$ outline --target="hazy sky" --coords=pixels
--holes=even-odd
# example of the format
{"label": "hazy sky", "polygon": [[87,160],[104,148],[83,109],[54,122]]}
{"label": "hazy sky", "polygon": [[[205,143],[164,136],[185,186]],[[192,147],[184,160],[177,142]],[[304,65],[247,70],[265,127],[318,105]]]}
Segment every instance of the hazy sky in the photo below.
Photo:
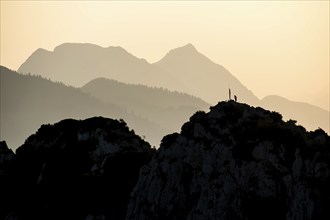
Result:
{"label": "hazy sky", "polygon": [[113,46],[121,46],[134,55],[138,57],[147,59],[151,63],[159,60],[171,49],[191,43],[202,53],[215,62],[224,66],[260,98],[268,95],[275,94],[283,96],[293,100],[308,102],[329,110],[329,1],[295,1],[291,2],[283,1],[211,1],[207,2],[197,1],[168,2],[162,1],[102,1],[98,2],[60,1],[1,1],[1,64],[15,71],[27,59],[30,54],[38,48],[52,50],[60,44],[67,42],[85,42],[97,44],[104,47]]}

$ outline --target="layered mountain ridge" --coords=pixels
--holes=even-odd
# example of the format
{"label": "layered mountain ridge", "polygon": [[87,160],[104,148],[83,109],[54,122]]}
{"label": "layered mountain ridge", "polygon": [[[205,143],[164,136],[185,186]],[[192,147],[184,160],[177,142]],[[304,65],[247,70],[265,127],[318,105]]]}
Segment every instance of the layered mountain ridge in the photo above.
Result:
{"label": "layered mountain ridge", "polygon": [[183,123],[188,120],[192,114],[199,110],[207,110],[210,105],[199,98],[189,95],[183,93],[173,92],[165,89],[153,88],[141,85],[126,84],[116,81],[103,78],[99,78],[94,80],[93,80],[82,87],[81,90],[100,100],[105,103],[109,103],[114,104],[130,111],[134,111],[135,114],[148,119],[160,125],[170,131],[178,131]]}
{"label": "layered mountain ridge", "polygon": [[92,44],[86,44],[66,43],[56,47],[54,51],[50,51],[39,49],[28,58],[19,68],[18,72],[35,74],[40,75],[55,81],[59,81],[65,84],[80,87],[92,80],[99,77],[105,77],[127,83],[134,83],[162,87],[166,85],[172,84],[172,87],[179,87],[177,80],[168,73],[164,73],[164,71],[148,63],[146,60],[137,58],[120,47],[109,47],[105,48]]}
{"label": "layered mountain ridge", "polygon": [[1,66],[0,71],[0,138],[7,141],[10,147],[15,149],[24,143],[24,140],[39,127],[43,124],[54,123],[65,118],[83,119],[95,116],[100,116],[109,117],[117,119],[123,118],[136,132],[142,136],[146,136],[151,143],[157,146],[160,140],[169,130],[154,122],[130,112],[122,107],[111,103],[105,103],[87,94],[76,88],[66,86],[61,83],[56,83],[38,76],[30,75],[22,75]]}
{"label": "layered mountain ridge", "polygon": [[25,139],[42,124],[53,123],[64,118],[84,119],[89,117],[98,116],[110,117],[118,119],[123,118],[128,124],[132,128],[140,135],[145,137],[153,146],[159,146],[160,141],[163,136],[171,132],[178,131],[183,123],[197,110],[206,110],[210,105],[198,98],[182,93],[173,92],[163,89],[132,85],[121,83],[111,80],[103,79],[93,80],[80,89],[66,86],[62,83],[56,83],[39,76],[19,74],[4,67],[0,67],[0,122],[0,138],[6,140],[10,147],[14,149],[23,144]]}
{"label": "layered mountain ridge", "polygon": [[191,44],[171,50],[158,62],[151,64],[144,59],[140,59],[129,53],[121,47],[111,47],[105,48],[91,44],[85,44],[65,43],[55,48],[53,52],[39,49],[34,53],[22,64],[18,70],[19,72],[30,73],[39,75],[74,86],[79,87],[97,78],[104,78],[116,80],[124,83],[145,85],[152,87],[160,87],[174,91],[183,92],[200,98],[213,105],[220,101],[228,100],[228,89],[232,90],[232,97],[236,95],[239,101],[254,106],[261,106],[272,110],[279,111],[287,119],[294,118],[297,122],[305,127],[309,130],[313,130],[320,127],[329,133],[330,112],[317,107],[291,101],[285,102],[279,102],[275,97],[260,100],[233,75],[224,67],[215,63],[201,53]]}
{"label": "layered mountain ridge", "polygon": [[[91,44],[65,43],[55,48],[54,51],[47,51],[43,50],[42,56],[38,56],[33,53],[20,67],[17,72],[30,73],[44,76],[53,80],[62,82],[69,85],[79,87],[96,78],[103,77],[120,81],[125,83],[140,84],[150,86],[163,87],[169,89],[187,93],[201,98],[212,104],[216,103],[219,100],[227,100],[227,92],[229,85],[235,90],[244,102],[249,102],[254,105],[258,99],[249,91],[228,71],[221,66],[216,64],[197,51],[195,47],[191,44],[172,50],[161,60],[157,63],[151,64],[144,60],[136,57],[119,47],[113,47],[103,48],[99,46]],[[178,70],[178,65],[183,68]],[[207,88],[207,83],[211,83],[208,87]],[[205,91],[212,91],[204,94]]]}

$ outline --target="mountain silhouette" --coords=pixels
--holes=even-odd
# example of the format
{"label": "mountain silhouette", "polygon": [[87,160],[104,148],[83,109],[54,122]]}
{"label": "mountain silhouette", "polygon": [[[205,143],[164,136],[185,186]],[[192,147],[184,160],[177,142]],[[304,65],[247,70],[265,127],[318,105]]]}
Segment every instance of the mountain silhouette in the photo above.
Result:
{"label": "mountain silhouette", "polygon": [[42,49],[36,50],[19,68],[17,72],[37,74],[72,86],[79,87],[96,78],[103,77],[120,81],[126,83],[147,85],[152,87],[156,86],[187,93],[201,98],[210,103],[215,103],[219,100],[228,100],[228,88],[231,87],[242,101],[252,104],[258,104],[258,98],[253,95],[253,93],[243,86],[230,72],[220,65],[216,64],[203,55],[198,52],[192,44],[187,45],[170,51],[163,59],[156,63],[152,64],[143,59],[139,59],[126,51],[120,47],[111,47],[105,48],[92,44],[70,43],[66,43],[56,47],[53,52]]}
{"label": "mountain silhouette", "polygon": [[161,87],[165,85],[177,88],[182,85],[175,78],[161,69],[150,64],[146,60],[137,58],[120,47],[112,47],[104,48],[93,44],[71,43],[65,43],[56,47],[53,52],[42,49],[36,50],[19,68],[17,72],[37,74],[55,81],[59,81],[71,86],[79,87],[96,78],[100,77],[104,77],[128,83],[134,83]]}
{"label": "mountain silhouette", "polygon": [[0,219],[124,219],[130,193],[138,178],[140,167],[149,162],[155,150],[146,142],[129,129],[124,121],[120,121],[99,117],[95,117],[80,121],[71,119],[64,120],[52,125],[42,125],[35,134],[31,135],[23,145],[16,150],[16,154],[9,150],[5,142],[0,142],[0,186],[1,190],[0,213]]}
{"label": "mountain silhouette", "polygon": [[210,105],[198,98],[185,94],[158,88],[153,88],[141,85],[126,84],[116,81],[103,78],[100,78],[93,80],[82,87],[81,90],[97,98],[103,102],[114,104],[123,108],[130,112],[132,112],[160,125],[170,131],[178,131],[183,123],[188,120],[192,114],[199,110],[204,110],[208,109]]}
{"label": "mountain silhouette", "polygon": [[[174,91],[184,92],[202,99],[211,104],[215,104],[220,100],[228,100],[228,89],[230,88],[232,92],[232,99],[236,94],[238,101],[255,106],[260,106],[280,111],[285,119],[294,118],[298,123],[303,125],[312,130],[320,127],[329,133],[329,111],[324,112],[318,107],[309,104],[303,105],[293,101],[279,102],[275,99],[271,98],[265,98],[265,100],[259,100],[250,90],[240,83],[238,79],[226,69],[222,66],[215,63],[202,54],[191,44],[171,50],[167,55],[158,62],[151,64],[145,60],[137,58],[120,47],[112,47],[104,48],[91,44],[65,43],[55,48],[53,52],[42,49],[38,49],[22,64],[18,70],[20,72],[36,74],[70,85],[78,87],[82,86],[94,79],[101,77],[111,79],[130,84],[140,84],[152,87],[162,87]],[[322,112],[320,115],[313,112]],[[278,104],[284,104],[279,107]]]}
{"label": "mountain silhouette", "polygon": [[95,116],[102,116],[120,119],[124,118],[129,125],[139,134],[145,136],[152,144],[157,146],[162,137],[169,132],[169,131],[144,118],[136,116],[135,114],[113,104],[107,103],[106,104],[76,88],[66,86],[61,83],[55,83],[39,76],[23,75],[1,66],[0,69],[0,129],[0,135],[1,139],[6,140],[9,147],[14,149],[23,144],[24,140],[42,124],[54,123],[65,118],[83,119]]}
{"label": "mountain silhouette", "polygon": [[328,207],[330,200],[330,138],[321,128],[308,133],[302,126],[297,126],[293,120],[286,122],[282,121],[282,116],[278,113],[231,101],[229,102],[220,102],[206,113],[201,111],[194,114],[187,123],[183,125],[180,133],[174,133],[164,137],[161,146],[154,155],[148,166],[143,168],[138,181],[132,193],[126,219],[193,219],[246,220],[310,219],[330,219],[330,213]]}

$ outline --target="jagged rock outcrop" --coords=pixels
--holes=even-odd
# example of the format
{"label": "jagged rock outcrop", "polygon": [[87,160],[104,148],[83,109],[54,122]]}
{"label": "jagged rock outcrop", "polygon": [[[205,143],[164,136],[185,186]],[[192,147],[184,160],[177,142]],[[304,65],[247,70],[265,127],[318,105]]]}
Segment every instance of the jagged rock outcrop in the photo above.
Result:
{"label": "jagged rock outcrop", "polygon": [[2,202],[11,199],[11,204],[2,209],[0,218],[16,217],[20,219],[121,219],[125,217],[129,195],[136,183],[140,167],[149,162],[154,152],[150,145],[128,128],[125,122],[99,117],[82,120],[67,119],[53,125],[43,125],[35,134],[30,136],[21,147],[16,150],[15,161],[9,169],[11,184],[8,190],[12,192],[7,198],[1,197]]}
{"label": "jagged rock outcrop", "polygon": [[323,130],[319,129],[308,133],[303,127],[295,125],[295,121],[284,122],[280,114],[231,101],[218,103],[209,113],[198,112],[191,117],[189,122],[183,125],[180,134],[176,133],[164,137],[161,145],[148,166],[142,168],[137,184],[132,193],[126,219],[179,219],[221,219],[225,220],[246,219],[330,219],[329,205],[330,201],[330,138]]}
{"label": "jagged rock outcrop", "polygon": [[12,161],[15,156],[14,152],[10,149],[8,147],[5,141],[0,141],[0,175],[2,175],[4,171],[5,173],[6,167],[11,161]]}

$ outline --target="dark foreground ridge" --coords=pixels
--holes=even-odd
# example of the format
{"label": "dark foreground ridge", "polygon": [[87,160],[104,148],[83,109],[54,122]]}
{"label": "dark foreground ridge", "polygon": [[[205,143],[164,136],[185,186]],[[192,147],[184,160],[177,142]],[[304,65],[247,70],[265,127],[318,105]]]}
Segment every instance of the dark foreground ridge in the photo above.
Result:
{"label": "dark foreground ridge", "polygon": [[126,126],[125,122],[98,117],[80,121],[68,119],[53,125],[44,125],[19,148],[13,153],[4,142],[0,142],[0,219],[127,219],[146,220],[175,219],[179,220],[188,219],[253,220],[275,219],[330,219],[329,205],[330,201],[330,137],[321,129],[309,132],[291,120],[285,123],[280,114],[231,101],[219,103],[208,112],[197,112],[182,127],[181,132],[165,136],[159,149],[155,152],[149,145]]}
{"label": "dark foreground ridge", "polygon": [[148,166],[143,168],[138,182],[133,192],[126,219],[221,219],[225,220],[242,219],[275,219],[330,219],[329,209],[330,199],[330,137],[321,129],[312,132],[307,132],[303,127],[295,125],[294,121],[284,122],[280,114],[238,103],[232,101],[220,103],[211,109],[210,113],[198,112],[191,117],[189,122],[184,124],[180,134],[174,133],[163,138],[161,146]]}
{"label": "dark foreground ridge", "polygon": [[143,140],[127,127],[124,121],[120,121],[98,117],[81,121],[75,120],[64,120],[54,125],[44,125],[33,135],[29,137],[23,145],[16,150],[16,155],[10,152],[3,141],[0,146],[0,174],[1,196],[0,219],[123,219],[126,213],[126,209],[130,193],[137,180],[140,167],[149,161],[154,152],[148,143]]}

